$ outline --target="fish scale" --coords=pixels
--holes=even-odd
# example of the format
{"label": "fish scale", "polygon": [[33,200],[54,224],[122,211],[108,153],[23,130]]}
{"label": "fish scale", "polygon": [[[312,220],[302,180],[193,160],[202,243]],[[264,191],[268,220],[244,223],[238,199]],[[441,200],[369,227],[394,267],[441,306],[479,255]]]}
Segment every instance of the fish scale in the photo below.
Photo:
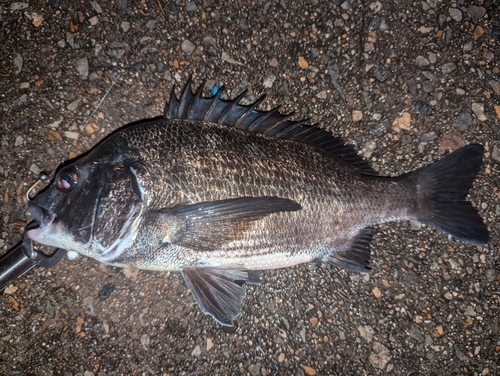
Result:
{"label": "fish scale", "polygon": [[221,99],[222,88],[209,98],[203,97],[201,87],[194,93],[188,81],[179,100],[173,93],[162,117],[125,126],[109,136],[88,153],[70,164],[62,166],[50,186],[29,203],[29,210],[40,226],[26,232],[31,239],[47,245],[66,248],[111,265],[161,271],[180,271],[201,310],[223,325],[231,326],[241,310],[245,291],[240,282],[260,283],[259,270],[287,267],[310,261],[318,261],[360,272],[369,272],[370,244],[376,224],[403,219],[413,219],[434,227],[470,243],[483,244],[489,240],[488,231],[478,213],[465,198],[482,163],[483,148],[479,145],[469,145],[428,166],[397,177],[381,177],[350,147],[324,130],[295,121],[275,110],[265,112],[255,109],[261,100],[250,106],[239,105],[240,96],[232,102]]}

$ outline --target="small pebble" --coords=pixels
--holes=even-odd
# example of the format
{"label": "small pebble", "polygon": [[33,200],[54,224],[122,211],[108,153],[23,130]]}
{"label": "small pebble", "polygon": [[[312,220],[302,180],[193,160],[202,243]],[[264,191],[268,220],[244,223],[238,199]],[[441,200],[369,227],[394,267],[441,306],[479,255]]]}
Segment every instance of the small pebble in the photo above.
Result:
{"label": "small pebble", "polygon": [[401,130],[405,130],[410,131],[411,117],[410,113],[404,111],[400,117],[395,119],[392,124],[392,128],[394,131],[399,133]]}
{"label": "small pebble", "polygon": [[474,113],[480,121],[485,121],[487,118],[484,113],[484,104],[482,103],[473,103],[471,108]]}
{"label": "small pebble", "polygon": [[182,51],[189,55],[190,55],[195,51],[196,47],[197,46],[187,39],[186,39],[182,42],[181,47]]}
{"label": "small pebble", "polygon": [[427,53],[428,57],[428,58],[431,64],[435,64],[437,61],[437,54],[433,52],[429,52]]}
{"label": "small pebble", "polygon": [[453,19],[458,22],[460,22],[461,21],[463,16],[462,12],[458,9],[453,7],[448,8],[448,12],[452,19]]}
{"label": "small pebble", "polygon": [[23,143],[23,137],[19,135],[19,136],[16,137],[14,146],[17,147],[22,145]]}
{"label": "small pebble", "polygon": [[67,109],[71,111],[76,111],[81,100],[80,98],[78,99],[77,99],[71,103],[67,106]]}
{"label": "small pebble", "polygon": [[470,113],[467,113],[463,112],[458,114],[457,118],[453,121],[453,126],[454,126],[461,131],[466,132],[472,124],[473,123],[473,119]]}
{"label": "small pebble", "polygon": [[476,40],[480,38],[484,33],[484,30],[482,26],[478,25],[474,30],[474,40]]}
{"label": "small pebble", "polygon": [[11,2],[10,9],[12,11],[16,11],[25,9],[29,7],[29,4],[24,2],[13,2],[12,4]]}
{"label": "small pebble", "polygon": [[47,137],[49,141],[62,141],[62,136],[57,131],[53,129],[49,129],[47,132]]}
{"label": "small pebble", "polygon": [[422,90],[426,93],[432,93],[434,90],[434,88],[431,81],[429,80],[424,80],[422,83]]}
{"label": "small pebble", "polygon": [[91,5],[98,14],[99,12],[99,14],[103,12],[102,8],[101,7],[97,1],[93,1],[91,0],[90,3]]}
{"label": "small pebble", "polygon": [[363,112],[358,110],[353,110],[352,113],[352,117],[353,121],[360,121],[363,117]]}
{"label": "small pebble", "polygon": [[23,59],[21,54],[19,53],[18,52],[13,60],[14,65],[16,68],[14,72],[14,74],[18,75],[22,70],[23,66]]}
{"label": "small pebble", "polygon": [[299,56],[298,59],[298,64],[301,69],[306,69],[310,66],[309,65],[307,61],[303,56]]}
{"label": "small pebble", "polygon": [[473,5],[468,9],[468,13],[471,17],[473,23],[475,24],[486,14],[486,10],[484,7],[475,5]]}
{"label": "small pebble", "polygon": [[371,342],[375,333],[373,328],[371,326],[367,325],[363,326],[358,326],[357,329],[361,336],[362,337],[368,342]]}
{"label": "small pebble", "polygon": [[382,344],[378,342],[374,342],[373,345],[373,350],[370,354],[369,357],[369,361],[373,367],[379,368],[380,369],[384,369],[390,359],[390,353],[389,349]]}
{"label": "small pebble", "polygon": [[186,1],[186,11],[189,12],[193,12],[197,10],[197,6],[194,0],[190,0]]}
{"label": "small pebble", "polygon": [[210,351],[210,350],[213,346],[214,345],[212,340],[211,338],[207,338],[206,350],[209,351]]}
{"label": "small pebble", "polygon": [[141,343],[142,344],[144,349],[147,350],[150,344],[150,336],[147,334],[143,334],[140,339]]}
{"label": "small pebble", "polygon": [[500,105],[495,105],[494,107],[497,118],[500,119]]}
{"label": "small pebble", "polygon": [[30,165],[29,170],[35,174],[36,176],[40,176],[39,175],[42,171],[42,169],[36,164],[34,163]]}
{"label": "small pebble", "polygon": [[310,318],[310,323],[313,328],[316,327],[316,326],[318,322],[318,318],[314,316]]}
{"label": "small pebble", "polygon": [[124,32],[128,32],[130,28],[130,22],[124,21],[121,22],[121,27]]}
{"label": "small pebble", "polygon": [[448,74],[452,72],[456,69],[456,64],[451,62],[449,63],[447,63],[442,66],[441,69],[444,74]]}
{"label": "small pebble", "polygon": [[326,90],[324,90],[320,91],[320,92],[316,94],[316,97],[319,99],[327,99],[327,94]]}
{"label": "small pebble", "polygon": [[79,137],[79,133],[77,132],[69,131],[65,131],[64,134],[65,137],[71,139],[77,140]]}
{"label": "small pebble", "polygon": [[23,94],[13,102],[12,107],[17,108],[15,107],[20,107],[26,104],[28,99],[27,94]]}
{"label": "small pebble", "polygon": [[196,346],[192,351],[191,355],[195,357],[199,357],[200,356],[202,352],[200,346]]}
{"label": "small pebble", "polygon": [[309,366],[301,364],[300,366],[304,371],[307,375],[312,376],[316,375],[317,374],[316,370]]}
{"label": "small pebble", "polygon": [[75,64],[75,68],[78,74],[82,80],[86,80],[88,78],[89,72],[89,65],[87,57],[83,57],[85,58],[79,59],[77,60]]}
{"label": "small pebble", "polygon": [[105,300],[111,296],[111,295],[115,290],[114,284],[112,283],[106,283],[101,289],[98,294],[98,298],[101,300]]}
{"label": "small pebble", "polygon": [[416,110],[425,116],[429,116],[432,115],[432,107],[424,101],[418,100],[415,102],[415,106]]}
{"label": "small pebble", "polygon": [[258,376],[260,373],[261,364],[259,363],[255,364],[250,364],[248,368],[249,373],[250,371],[251,376]]}
{"label": "small pebble", "polygon": [[500,96],[500,83],[498,81],[494,80],[490,80],[489,83],[490,86],[496,94]]}
{"label": "small pebble", "polygon": [[264,80],[263,84],[264,88],[270,88],[272,87],[275,80],[276,80],[276,76],[274,75],[270,75]]}
{"label": "small pebble", "polygon": [[442,325],[437,325],[432,331],[432,333],[431,333],[434,338],[438,338],[442,336],[444,334],[444,330]]}
{"label": "small pebble", "polygon": [[95,17],[92,17],[88,20],[90,25],[93,26],[94,26],[98,23],[99,19],[97,16],[93,16]]}
{"label": "small pebble", "polygon": [[278,66],[278,62],[277,58],[273,57],[269,62],[269,65],[272,67],[276,67]]}
{"label": "small pebble", "polygon": [[417,326],[413,325],[409,331],[409,335],[416,340],[421,343],[423,343],[425,339],[424,337]]}
{"label": "small pebble", "polygon": [[372,290],[372,292],[376,298],[380,298],[381,296],[381,292],[378,287],[374,287]]}

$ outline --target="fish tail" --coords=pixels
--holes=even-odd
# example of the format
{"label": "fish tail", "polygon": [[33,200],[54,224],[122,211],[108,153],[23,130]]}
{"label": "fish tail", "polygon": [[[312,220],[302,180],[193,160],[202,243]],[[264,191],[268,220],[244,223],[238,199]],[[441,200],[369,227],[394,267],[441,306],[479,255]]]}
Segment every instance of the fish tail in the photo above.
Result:
{"label": "fish tail", "polygon": [[483,146],[471,144],[459,149],[442,159],[422,168],[405,175],[406,181],[411,181],[416,193],[417,199],[412,218],[449,234],[464,241],[475,244],[486,244],[489,239],[489,234],[486,226],[475,208],[466,199],[469,190],[482,164]]}

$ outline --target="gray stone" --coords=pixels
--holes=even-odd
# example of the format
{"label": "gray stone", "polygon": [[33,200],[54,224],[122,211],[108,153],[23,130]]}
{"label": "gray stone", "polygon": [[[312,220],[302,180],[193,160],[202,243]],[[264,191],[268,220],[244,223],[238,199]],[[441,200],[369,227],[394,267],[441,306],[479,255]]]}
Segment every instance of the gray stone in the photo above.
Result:
{"label": "gray stone", "polygon": [[371,31],[376,30],[380,27],[381,23],[381,19],[380,16],[374,16],[374,17],[370,23],[369,26],[369,30]]}
{"label": "gray stone", "polygon": [[407,83],[409,91],[412,96],[416,96],[417,94],[417,89],[416,85],[415,80],[414,78],[409,78],[411,79],[408,79]]}
{"label": "gray stone", "polygon": [[20,2],[13,2],[15,3],[11,3],[10,10],[12,11],[16,11],[25,9],[29,7],[29,5],[28,3]]}
{"label": "gray stone", "polygon": [[431,81],[427,80],[426,80],[422,82],[422,90],[426,93],[432,93],[434,89],[434,88]]}
{"label": "gray stone", "polygon": [[436,132],[433,131],[422,134],[421,142],[427,142],[435,140],[438,136],[437,136]]}
{"label": "gray stone", "polygon": [[198,357],[200,356],[202,351],[201,350],[200,346],[196,346],[193,350],[191,354],[193,356]]}
{"label": "gray stone", "polygon": [[212,45],[213,47],[217,47],[217,42],[215,38],[211,36],[205,36],[203,39],[203,43],[206,45]]}
{"label": "gray stone", "polygon": [[490,80],[489,83],[489,84],[496,94],[500,96],[500,84],[499,82],[494,80]]}
{"label": "gray stone", "polygon": [[495,145],[493,148],[492,154],[492,158],[498,161],[500,161],[500,147],[499,145]]}
{"label": "gray stone", "polygon": [[459,22],[462,20],[463,16],[462,12],[458,9],[453,7],[448,8],[448,12],[452,19],[453,19],[458,22]]}
{"label": "gray stone", "polygon": [[186,39],[182,42],[181,47],[182,51],[189,55],[190,55],[195,51],[196,47],[197,46],[187,39]]}
{"label": "gray stone", "polygon": [[480,19],[485,15],[486,11],[485,7],[479,6],[474,5],[469,8],[468,13],[471,17],[473,23],[476,24],[477,24]]}
{"label": "gray stone", "polygon": [[485,274],[488,282],[492,282],[495,281],[496,277],[496,270],[494,269],[488,269]]}
{"label": "gray stone", "polygon": [[119,13],[122,14],[126,13],[127,10],[128,0],[117,0],[115,5]]}
{"label": "gray stone", "polygon": [[470,113],[463,112],[458,114],[457,118],[454,120],[453,125],[461,131],[467,131],[472,124],[473,120],[473,119]]}
{"label": "gray stone", "polygon": [[321,91],[317,94],[316,95],[317,98],[321,99],[325,99],[327,98],[327,94],[326,90],[323,90]]}
{"label": "gray stone", "polygon": [[457,357],[460,361],[469,361],[470,359],[461,351],[457,345],[454,346],[455,352],[455,353]]}
{"label": "gray stone", "polygon": [[23,94],[18,98],[16,99],[12,105],[12,107],[19,107],[26,104],[27,102],[27,94]]}
{"label": "gray stone", "polygon": [[448,74],[454,71],[456,68],[457,67],[455,63],[451,62],[449,63],[445,63],[441,68],[441,69],[444,74]]}
{"label": "gray stone", "polygon": [[101,7],[98,3],[97,1],[93,1],[91,0],[90,3],[93,8],[96,12],[100,14],[100,13],[104,12],[103,11]]}
{"label": "gray stone", "polygon": [[252,376],[258,376],[260,373],[261,363],[256,363],[258,364],[250,364],[248,368],[248,370]]}
{"label": "gray stone", "polygon": [[472,103],[471,109],[480,121],[484,121],[487,119],[484,113],[484,104],[482,103]]}
{"label": "gray stone", "polygon": [[425,339],[418,328],[414,325],[413,325],[410,330],[409,333],[410,337],[411,337],[417,340],[418,342],[423,343]]}
{"label": "gray stone", "polygon": [[[427,103],[423,101],[419,100],[415,102],[415,109],[425,116],[429,116],[433,114],[432,113],[433,111],[431,106]],[[425,92],[425,87],[424,90]]]}
{"label": "gray stone", "polygon": [[21,54],[17,53],[14,59],[13,60],[14,66],[16,67],[16,71],[15,69],[14,74],[18,75],[22,70],[23,66],[23,59]]}
{"label": "gray stone", "polygon": [[464,315],[469,316],[476,316],[476,313],[474,309],[470,304],[469,306],[467,306],[464,312]]}
{"label": "gray stone", "polygon": [[378,66],[380,67],[375,68],[374,73],[373,71],[374,76],[378,81],[383,82],[384,82],[392,78],[393,76],[393,74],[382,66]]}
{"label": "gray stone", "polygon": [[85,57],[81,59],[78,59],[75,63],[75,68],[78,74],[82,80],[86,80],[88,78],[89,72],[89,68],[88,59]]}
{"label": "gray stone", "polygon": [[186,3],[186,11],[189,12],[193,12],[197,10],[197,7],[195,1],[190,1],[188,0]]}
{"label": "gray stone", "polygon": [[147,334],[143,334],[141,337],[140,341],[146,351],[149,347],[150,343],[150,336]]}
{"label": "gray stone", "polygon": [[417,56],[415,60],[415,64],[420,67],[429,66],[430,64],[429,60],[426,58],[420,55],[418,56]]}
{"label": "gray stone", "polygon": [[145,25],[147,29],[152,30],[155,28],[156,24],[156,20],[150,20],[145,24],[147,25]]}
{"label": "gray stone", "polygon": [[264,80],[263,84],[264,88],[271,88],[273,84],[276,79],[276,76],[274,75],[270,75]]}

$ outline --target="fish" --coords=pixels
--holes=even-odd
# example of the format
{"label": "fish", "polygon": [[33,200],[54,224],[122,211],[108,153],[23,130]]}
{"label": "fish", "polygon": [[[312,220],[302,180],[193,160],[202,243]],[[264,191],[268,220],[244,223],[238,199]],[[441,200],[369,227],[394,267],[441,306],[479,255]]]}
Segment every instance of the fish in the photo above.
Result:
{"label": "fish", "polygon": [[353,148],[324,129],[290,119],[292,114],[282,114],[277,108],[264,112],[258,109],[265,96],[250,105],[239,104],[246,91],[231,100],[223,99],[224,86],[208,97],[202,94],[205,82],[195,90],[190,78],[178,98],[173,89],[162,116],[126,125],[105,138],[86,154],[59,167],[52,182],[28,203],[28,210],[38,225],[26,233],[32,241],[78,253],[109,265],[156,271],[179,271],[200,309],[223,326],[233,326],[235,318],[241,313],[245,291],[244,284],[263,283],[261,271],[312,262],[321,262],[357,272],[370,272],[370,244],[378,224],[400,220],[414,220],[433,227],[470,244],[486,244],[489,239],[488,230],[478,212],[466,198],[481,165],[484,151],[482,145],[470,144],[424,167],[396,177],[379,176]]}

